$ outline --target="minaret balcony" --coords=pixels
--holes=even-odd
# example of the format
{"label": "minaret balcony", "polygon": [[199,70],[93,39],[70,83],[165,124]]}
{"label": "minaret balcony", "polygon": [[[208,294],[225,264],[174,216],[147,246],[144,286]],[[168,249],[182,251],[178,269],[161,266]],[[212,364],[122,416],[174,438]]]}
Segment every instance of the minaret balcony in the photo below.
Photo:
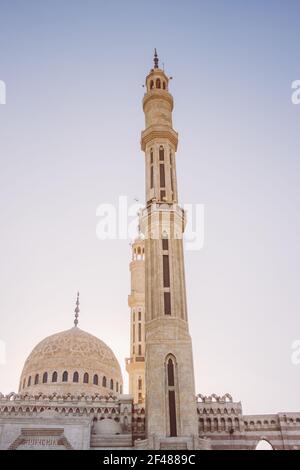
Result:
{"label": "minaret balcony", "polygon": [[174,146],[176,152],[177,151],[178,141],[178,133],[172,128],[168,126],[158,125],[154,125],[156,126],[151,126],[144,130],[141,135],[141,147],[144,152],[147,145],[151,142],[156,140],[160,141],[163,139],[169,140]]}
{"label": "minaret balcony", "polygon": [[164,233],[168,234],[168,238],[181,239],[186,225],[186,213],[178,204],[156,203],[152,203],[140,211],[140,228],[146,239],[148,238],[157,239],[162,238],[162,234]]}

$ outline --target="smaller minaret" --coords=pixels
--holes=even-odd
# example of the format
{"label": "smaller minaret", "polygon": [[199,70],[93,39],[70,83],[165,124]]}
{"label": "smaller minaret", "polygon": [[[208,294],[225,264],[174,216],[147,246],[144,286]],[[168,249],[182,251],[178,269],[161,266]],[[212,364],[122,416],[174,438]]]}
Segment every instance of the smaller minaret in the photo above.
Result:
{"label": "smaller minaret", "polygon": [[134,399],[134,403],[145,403],[145,257],[144,240],[139,236],[132,244],[132,260],[130,264],[131,280],[131,293],[128,297],[128,303],[131,310],[131,317],[130,326],[131,330],[130,337],[130,357],[126,359],[126,369],[129,375],[129,393],[133,395]]}

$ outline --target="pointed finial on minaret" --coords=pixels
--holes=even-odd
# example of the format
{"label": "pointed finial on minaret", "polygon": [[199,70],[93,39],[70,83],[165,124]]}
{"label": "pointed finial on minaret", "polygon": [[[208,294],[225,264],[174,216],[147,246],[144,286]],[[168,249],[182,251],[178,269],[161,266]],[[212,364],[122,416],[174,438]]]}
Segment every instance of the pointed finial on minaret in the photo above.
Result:
{"label": "pointed finial on minaret", "polygon": [[75,315],[74,324],[76,328],[78,324],[79,311],[80,313],[79,304],[80,306],[79,297],[79,292],[77,292],[76,309],[75,307],[74,313],[75,311]]}
{"label": "pointed finial on minaret", "polygon": [[156,48],[155,47],[154,54],[154,68],[157,69],[158,67],[159,60],[158,57]]}

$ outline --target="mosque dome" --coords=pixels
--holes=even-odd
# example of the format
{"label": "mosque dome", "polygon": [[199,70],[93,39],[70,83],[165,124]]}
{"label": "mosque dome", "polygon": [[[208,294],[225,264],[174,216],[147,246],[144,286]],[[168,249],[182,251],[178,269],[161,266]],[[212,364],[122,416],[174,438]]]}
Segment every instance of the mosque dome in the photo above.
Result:
{"label": "mosque dome", "polygon": [[111,394],[116,395],[122,392],[123,383],[120,366],[112,350],[101,340],[77,327],[77,323],[75,320],[75,326],[68,330],[47,337],[36,346],[26,360],[21,376],[19,393],[36,395],[41,393],[47,395],[55,393],[59,395],[64,395],[68,394],[75,395],[83,394],[90,395],[97,393],[104,396]]}

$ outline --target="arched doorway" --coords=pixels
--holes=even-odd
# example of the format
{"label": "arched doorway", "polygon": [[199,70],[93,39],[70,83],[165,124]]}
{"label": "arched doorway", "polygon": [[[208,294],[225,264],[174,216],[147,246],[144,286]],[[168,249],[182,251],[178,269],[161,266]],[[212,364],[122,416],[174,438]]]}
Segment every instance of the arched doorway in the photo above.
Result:
{"label": "arched doorway", "polygon": [[274,450],[274,449],[270,442],[265,439],[260,439],[257,444],[255,448],[255,450]]}

